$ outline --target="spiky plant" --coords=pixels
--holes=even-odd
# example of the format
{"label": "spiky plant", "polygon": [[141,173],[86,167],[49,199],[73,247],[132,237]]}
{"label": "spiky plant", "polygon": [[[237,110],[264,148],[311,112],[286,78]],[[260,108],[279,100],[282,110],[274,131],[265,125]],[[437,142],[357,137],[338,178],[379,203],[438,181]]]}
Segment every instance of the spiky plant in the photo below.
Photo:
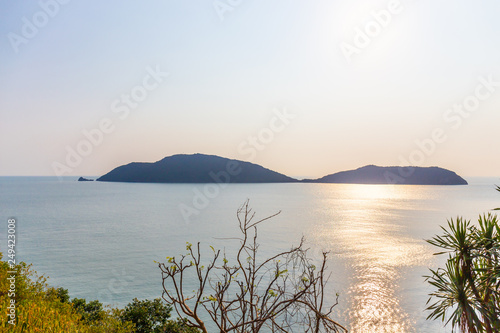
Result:
{"label": "spiky plant", "polygon": [[431,311],[428,319],[440,319],[452,325],[454,331],[457,327],[461,332],[484,333],[500,332],[499,307],[500,270],[499,266],[500,232],[497,216],[490,214],[479,216],[478,228],[462,218],[448,220],[448,228],[441,227],[445,234],[429,239],[429,243],[444,250],[436,255],[445,254],[449,255],[445,268],[431,269],[431,275],[425,278],[436,290],[430,294],[427,310]]}

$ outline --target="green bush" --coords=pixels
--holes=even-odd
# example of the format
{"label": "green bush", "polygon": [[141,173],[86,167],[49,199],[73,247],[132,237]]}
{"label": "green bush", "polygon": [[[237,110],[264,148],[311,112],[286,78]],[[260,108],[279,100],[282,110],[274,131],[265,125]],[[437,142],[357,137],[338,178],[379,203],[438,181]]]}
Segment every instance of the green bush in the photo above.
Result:
{"label": "green bush", "polygon": [[82,316],[82,320],[89,324],[101,321],[105,318],[105,312],[102,303],[96,300],[87,303],[85,299],[74,298],[71,303],[73,307],[76,311],[78,313]]}
{"label": "green bush", "polygon": [[153,333],[165,332],[165,326],[167,323],[171,312],[171,308],[162,303],[162,300],[158,298],[153,300],[139,300],[136,298],[125,307],[121,317],[123,321],[129,321],[135,324],[136,332],[140,333],[144,333],[155,332]]}
{"label": "green bush", "polygon": [[[145,332],[180,333],[194,333],[199,332],[188,327],[183,320],[169,320],[171,308],[162,303],[161,299],[139,301],[135,299],[123,309],[109,308],[104,307],[98,300],[88,302],[84,299],[75,298],[71,300],[67,289],[49,287],[45,276],[38,276],[31,266],[23,262],[10,269],[8,262],[2,261],[2,253],[0,251],[0,332],[6,331],[15,333],[20,332],[68,332],[91,333],[122,333]],[[15,325],[11,325],[8,306],[13,298],[15,300],[16,310]],[[11,276],[15,271],[15,297],[9,296],[10,282],[7,278]]]}

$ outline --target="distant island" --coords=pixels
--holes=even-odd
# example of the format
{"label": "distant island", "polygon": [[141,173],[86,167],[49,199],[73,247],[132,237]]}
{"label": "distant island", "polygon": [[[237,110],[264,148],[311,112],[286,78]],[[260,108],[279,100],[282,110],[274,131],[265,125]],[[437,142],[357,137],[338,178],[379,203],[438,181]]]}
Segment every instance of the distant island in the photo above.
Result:
{"label": "distant island", "polygon": [[88,179],[83,177],[81,177],[77,180],[80,182],[94,181],[92,179]]}
{"label": "distant island", "polygon": [[320,183],[337,183],[360,184],[390,184],[413,185],[468,185],[467,181],[452,171],[437,167],[382,167],[373,165],[369,165],[353,170],[345,171],[331,174],[315,180],[303,180],[303,182]]}
{"label": "distant island", "polygon": [[336,183],[369,184],[435,185],[467,185],[467,181],[452,171],[437,167],[382,167],[370,165],[358,169],[331,174],[318,179],[312,179],[298,180],[293,178],[252,163],[238,160],[224,158],[219,156],[200,154],[180,154],[167,157],[154,163],[145,163],[135,162],[118,167],[96,180],[103,182],[127,182],[150,183],[300,183]]}
{"label": "distant island", "polygon": [[249,162],[234,160],[212,155],[197,154],[189,155],[180,154],[167,157],[154,163],[131,163],[117,168],[97,179],[97,181],[114,182],[132,182],[155,183],[281,183],[298,182],[298,180]]}

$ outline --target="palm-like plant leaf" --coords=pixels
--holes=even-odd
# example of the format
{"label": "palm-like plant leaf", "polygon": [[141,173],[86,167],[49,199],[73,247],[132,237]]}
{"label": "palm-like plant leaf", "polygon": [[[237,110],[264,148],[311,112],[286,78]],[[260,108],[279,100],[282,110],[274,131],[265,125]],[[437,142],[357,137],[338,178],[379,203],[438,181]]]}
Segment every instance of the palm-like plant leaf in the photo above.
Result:
{"label": "palm-like plant leaf", "polygon": [[454,253],[463,258],[464,259],[469,259],[471,251],[475,245],[475,240],[468,231],[471,229],[470,221],[465,220],[459,216],[455,221],[452,219],[447,221],[449,230],[441,226],[441,228],[445,233],[441,236],[436,236],[426,242],[446,250],[446,251],[435,253],[435,255],[446,253]]}
{"label": "palm-like plant leaf", "polygon": [[[457,260],[450,257],[446,265],[446,269],[431,270],[432,275],[425,278],[437,290],[430,294],[427,310],[432,311],[427,319],[440,319],[447,324],[451,322],[453,328],[458,327],[464,332],[477,332],[474,327],[481,327],[481,322],[474,307],[473,296],[468,284],[468,281],[459,267]],[[452,312],[447,321],[446,319],[448,310]],[[438,300],[431,304],[434,297]]]}
{"label": "palm-like plant leaf", "polygon": [[448,220],[448,228],[441,227],[444,233],[428,240],[429,243],[444,250],[436,254],[448,253],[449,257],[445,268],[430,270],[432,274],[426,277],[426,281],[436,290],[430,294],[427,310],[432,311],[427,319],[436,319],[441,318],[446,324],[451,323],[453,329],[459,328],[463,332],[500,332],[499,308],[500,296],[500,269],[499,265],[500,251],[500,228],[497,217],[491,214],[479,216],[478,226],[473,226],[470,222],[460,218]]}

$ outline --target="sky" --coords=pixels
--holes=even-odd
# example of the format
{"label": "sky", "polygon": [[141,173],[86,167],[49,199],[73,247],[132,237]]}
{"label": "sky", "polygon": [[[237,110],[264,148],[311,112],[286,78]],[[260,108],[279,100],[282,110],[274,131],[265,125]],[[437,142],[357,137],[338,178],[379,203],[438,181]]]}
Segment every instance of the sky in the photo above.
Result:
{"label": "sky", "polygon": [[500,3],[496,0],[475,1],[459,0],[338,0],[190,0],[110,1],[40,0],[40,1],[0,1],[0,176],[100,176],[120,165],[136,161],[153,162],[174,154],[204,153],[252,162],[293,177],[314,178],[371,164],[384,166],[401,165],[438,166],[452,170],[463,176],[500,176],[500,19]]}

